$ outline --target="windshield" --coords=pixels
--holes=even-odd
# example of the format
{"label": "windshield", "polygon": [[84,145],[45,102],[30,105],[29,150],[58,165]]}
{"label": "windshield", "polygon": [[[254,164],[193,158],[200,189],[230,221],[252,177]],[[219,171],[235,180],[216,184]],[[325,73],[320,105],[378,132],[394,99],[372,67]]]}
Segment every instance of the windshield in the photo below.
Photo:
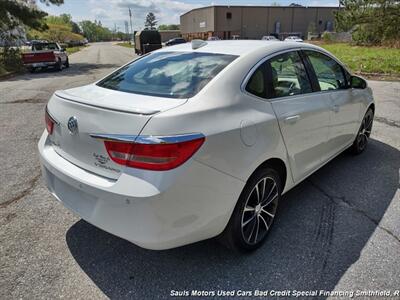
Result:
{"label": "windshield", "polygon": [[176,98],[188,98],[192,97],[196,94],[213,78],[238,56],[207,53],[179,52],[155,52],[131,63],[116,71],[98,83],[97,85],[104,88],[133,93],[163,97]]}

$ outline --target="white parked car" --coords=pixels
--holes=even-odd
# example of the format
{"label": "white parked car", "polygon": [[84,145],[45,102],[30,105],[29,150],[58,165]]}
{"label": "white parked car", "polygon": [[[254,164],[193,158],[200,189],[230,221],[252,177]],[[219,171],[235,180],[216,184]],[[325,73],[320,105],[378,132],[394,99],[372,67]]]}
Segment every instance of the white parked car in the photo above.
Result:
{"label": "white parked car", "polygon": [[284,39],[286,40],[283,41],[290,42],[303,42],[303,39],[299,38],[301,37],[295,36],[290,36]]}
{"label": "white parked car", "polygon": [[62,91],[56,91],[49,101],[46,110],[46,129],[40,139],[39,146],[43,176],[51,193],[68,208],[96,226],[145,248],[154,249],[167,249],[218,236],[232,248],[244,251],[256,249],[263,243],[271,227],[281,196],[349,147],[354,153],[360,153],[366,148],[371,131],[375,107],[371,91],[364,80],[351,74],[342,63],[325,50],[313,45],[293,43],[269,43],[248,40],[212,42],[197,41],[161,49],[127,64],[96,83]]}
{"label": "white parked car", "polygon": [[274,36],[268,35],[270,36],[264,36],[260,39],[262,40],[273,41],[280,41]]}

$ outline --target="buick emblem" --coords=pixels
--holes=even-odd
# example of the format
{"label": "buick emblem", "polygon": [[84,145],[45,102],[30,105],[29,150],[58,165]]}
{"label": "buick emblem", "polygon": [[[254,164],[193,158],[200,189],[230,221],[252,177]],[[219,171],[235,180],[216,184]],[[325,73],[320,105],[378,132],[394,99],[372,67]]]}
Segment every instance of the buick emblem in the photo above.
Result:
{"label": "buick emblem", "polygon": [[78,122],[76,117],[74,116],[73,116],[69,118],[67,125],[68,129],[70,134],[73,135],[77,133],[78,131]]}

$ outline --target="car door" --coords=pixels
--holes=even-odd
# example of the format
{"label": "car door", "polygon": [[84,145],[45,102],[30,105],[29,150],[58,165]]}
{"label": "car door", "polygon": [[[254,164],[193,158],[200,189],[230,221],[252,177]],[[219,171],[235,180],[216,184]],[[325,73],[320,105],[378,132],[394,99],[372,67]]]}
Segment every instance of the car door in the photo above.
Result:
{"label": "car door", "polygon": [[301,180],[319,167],[325,158],[326,144],[328,140],[330,121],[330,100],[329,95],[325,94],[314,93],[315,89],[305,68],[299,51],[292,51],[275,56],[267,61],[267,70],[269,83],[266,85],[270,87],[268,98],[271,102],[279,123],[282,135],[286,146],[293,177],[296,183]]}
{"label": "car door", "polygon": [[329,139],[327,145],[327,155],[326,160],[328,160],[353,142],[356,134],[360,125],[360,112],[361,106],[359,101],[353,95],[349,81],[349,76],[342,66],[332,58],[320,52],[309,50],[304,50],[305,57],[308,61],[311,69],[310,72],[314,73],[316,80],[317,80],[321,95],[326,95],[330,103],[330,124]]}

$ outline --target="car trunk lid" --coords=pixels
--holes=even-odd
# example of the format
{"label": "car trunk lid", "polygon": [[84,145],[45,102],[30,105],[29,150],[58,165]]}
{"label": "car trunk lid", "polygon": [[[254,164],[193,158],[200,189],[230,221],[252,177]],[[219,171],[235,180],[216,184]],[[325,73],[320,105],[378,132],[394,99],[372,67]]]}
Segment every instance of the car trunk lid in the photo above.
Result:
{"label": "car trunk lid", "polygon": [[[50,100],[47,107],[49,115],[55,120],[56,124],[50,138],[52,145],[58,154],[74,164],[89,171],[108,178],[117,179],[124,167],[112,161],[109,157],[102,139],[95,138],[91,135],[119,135],[128,136],[133,139],[139,134],[149,119],[156,113],[174,108],[185,103],[187,99],[175,99],[155,97],[134,94],[105,89],[93,85],[62,91],[57,91]],[[71,119],[76,119],[77,130],[74,130],[73,126],[68,126],[68,121],[75,122]]]}

